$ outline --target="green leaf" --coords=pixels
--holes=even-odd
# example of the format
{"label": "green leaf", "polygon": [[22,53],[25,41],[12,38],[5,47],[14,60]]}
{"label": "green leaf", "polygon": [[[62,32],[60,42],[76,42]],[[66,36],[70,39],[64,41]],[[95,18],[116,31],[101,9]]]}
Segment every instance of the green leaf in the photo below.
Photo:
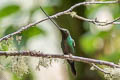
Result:
{"label": "green leaf", "polygon": [[6,35],[16,31],[15,27],[14,27],[11,25],[5,30],[4,35]]}
{"label": "green leaf", "polygon": [[[36,36],[42,34],[40,35],[45,35],[46,34],[45,31],[44,31],[36,26],[32,27],[30,27],[30,28],[24,31],[20,34],[13,36],[14,40],[14,44],[15,44],[17,49],[19,50],[21,47],[26,45],[26,43],[28,40],[29,39],[32,37]],[[11,26],[8,27],[4,33],[4,35],[6,35],[16,31],[17,29],[11,25]],[[22,35],[22,40],[21,38],[20,43],[19,45],[19,40],[18,42],[17,37],[21,37]],[[5,48],[6,48],[6,47],[5,46]]]}
{"label": "green leaf", "polygon": [[23,32],[22,31],[21,37],[22,35],[21,45],[18,46],[25,46],[27,41],[29,41],[27,40],[35,36],[40,35],[46,35],[45,31],[44,31],[36,26],[32,27],[31,27]]}
{"label": "green leaf", "polygon": [[45,34],[45,32],[41,29],[36,26],[32,27],[28,28],[30,29],[23,31],[25,32],[22,32],[23,37],[25,37],[25,39],[28,39],[34,36],[41,34]]}
{"label": "green leaf", "polygon": [[4,17],[8,16],[18,11],[19,9],[20,11],[20,7],[17,5],[7,5],[7,6],[1,9],[0,10],[0,19]]}

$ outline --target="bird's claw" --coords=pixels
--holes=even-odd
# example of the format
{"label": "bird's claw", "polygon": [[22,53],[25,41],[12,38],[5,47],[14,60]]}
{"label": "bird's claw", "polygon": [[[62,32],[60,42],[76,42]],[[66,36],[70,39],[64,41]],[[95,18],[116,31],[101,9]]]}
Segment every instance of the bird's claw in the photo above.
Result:
{"label": "bird's claw", "polygon": [[69,56],[70,57],[74,56],[70,53]]}

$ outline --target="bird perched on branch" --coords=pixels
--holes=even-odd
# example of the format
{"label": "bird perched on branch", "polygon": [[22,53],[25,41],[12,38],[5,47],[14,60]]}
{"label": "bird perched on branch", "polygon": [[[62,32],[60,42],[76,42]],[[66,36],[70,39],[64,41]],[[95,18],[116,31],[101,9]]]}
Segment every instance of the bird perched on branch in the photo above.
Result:
{"label": "bird perched on branch", "polygon": [[[60,31],[62,36],[61,47],[63,51],[64,54],[69,55],[70,55],[75,53],[74,46],[75,48],[75,43],[70,34],[68,30],[63,28],[59,27],[60,26],[56,24],[48,15],[42,8],[43,7],[40,7],[41,9],[45,14],[56,26]],[[71,68],[73,74],[76,75],[76,71],[74,62],[70,60],[67,60],[67,61],[69,64]]]}

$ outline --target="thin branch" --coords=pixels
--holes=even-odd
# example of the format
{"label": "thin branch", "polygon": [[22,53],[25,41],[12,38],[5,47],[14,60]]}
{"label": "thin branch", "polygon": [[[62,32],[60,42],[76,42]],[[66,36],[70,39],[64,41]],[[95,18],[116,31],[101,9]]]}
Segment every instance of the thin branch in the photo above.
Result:
{"label": "thin branch", "polygon": [[22,27],[15,32],[12,33],[5,36],[1,38],[0,37],[0,42],[4,40],[9,40],[7,39],[17,34],[19,34],[24,31],[33,26],[44,21],[48,19],[49,18],[45,18],[39,21],[37,21],[35,22]]}
{"label": "thin branch", "polygon": [[[63,15],[68,13],[72,11],[73,9],[82,5],[96,4],[111,4],[120,3],[119,1],[93,1],[91,2],[84,2],[78,3],[72,6],[68,9],[64,11],[57,13],[52,16],[50,16],[51,20],[53,18],[56,18]],[[8,38],[12,37],[12,36],[20,33],[23,32],[23,31],[28,29],[29,28],[42,22],[49,19],[50,18],[45,18],[41,20],[35,22],[22,27],[18,30],[17,31],[7,35],[1,38],[0,37],[0,42],[4,40],[8,40]],[[118,21],[117,24],[119,23]]]}
{"label": "thin branch", "polygon": [[92,62],[93,67],[98,70],[106,74],[110,74],[111,73],[107,72],[93,63]]}
{"label": "thin branch", "polygon": [[70,12],[67,14],[69,14],[73,17],[87,22],[90,22],[96,25],[101,26],[105,26],[111,24],[120,24],[120,22],[115,22],[119,20],[120,20],[120,17],[119,17],[116,19],[112,21],[108,22],[103,22],[99,21],[96,19],[90,19],[82,17],[78,15],[74,12]]}
{"label": "thin branch", "polygon": [[115,64],[112,62],[105,61],[101,60],[99,60],[88,58],[81,57],[70,55],[64,55],[50,54],[43,54],[43,53],[39,51],[40,52],[32,51],[0,51],[0,56],[7,56],[5,57],[12,56],[25,56],[38,57],[49,58],[53,58],[66,59],[75,61],[87,63],[91,64],[92,63],[96,64],[109,66],[115,68],[113,67],[120,68],[120,66],[116,64]]}
{"label": "thin branch", "polygon": [[112,1],[96,1],[86,2],[82,2],[74,5],[70,8],[67,10],[69,12],[73,10],[75,8],[82,5],[86,5],[97,4],[113,4],[120,3],[120,1],[116,0]]}

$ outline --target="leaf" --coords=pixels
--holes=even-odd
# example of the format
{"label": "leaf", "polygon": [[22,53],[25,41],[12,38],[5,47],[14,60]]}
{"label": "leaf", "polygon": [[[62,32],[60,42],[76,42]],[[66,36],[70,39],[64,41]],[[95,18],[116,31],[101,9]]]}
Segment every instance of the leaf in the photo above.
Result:
{"label": "leaf", "polygon": [[8,16],[18,11],[20,8],[18,5],[7,5],[7,6],[1,9],[0,10],[0,19],[4,17]]}
{"label": "leaf", "polygon": [[6,35],[16,31],[15,27],[14,27],[11,25],[5,30],[4,35]]}
{"label": "leaf", "polygon": [[22,36],[21,45],[18,46],[22,46],[26,45],[26,43],[28,40],[29,39],[35,36],[40,35],[46,35],[45,31],[44,31],[36,26],[32,26],[34,27],[31,27],[27,30],[26,30],[23,32],[22,33],[20,36]]}
{"label": "leaf", "polygon": [[[29,38],[30,39],[32,37],[36,36],[37,35],[41,35],[39,34],[44,35],[46,34],[45,31],[44,31],[36,26],[32,27],[30,27],[30,28],[24,31],[20,34],[13,36],[15,45],[17,46],[15,47],[19,50],[22,46],[26,46],[25,45]],[[4,35],[6,35],[16,31],[17,29],[13,26],[12,25],[8,27],[4,33]],[[21,39],[20,40],[16,39],[18,38],[21,37]],[[20,44],[19,45],[19,43],[20,43]]]}
{"label": "leaf", "polygon": [[41,29],[36,26],[32,27],[31,27],[27,30],[23,32],[22,31],[23,38],[24,36],[26,40],[27,39],[40,34],[45,34],[45,32]]}

